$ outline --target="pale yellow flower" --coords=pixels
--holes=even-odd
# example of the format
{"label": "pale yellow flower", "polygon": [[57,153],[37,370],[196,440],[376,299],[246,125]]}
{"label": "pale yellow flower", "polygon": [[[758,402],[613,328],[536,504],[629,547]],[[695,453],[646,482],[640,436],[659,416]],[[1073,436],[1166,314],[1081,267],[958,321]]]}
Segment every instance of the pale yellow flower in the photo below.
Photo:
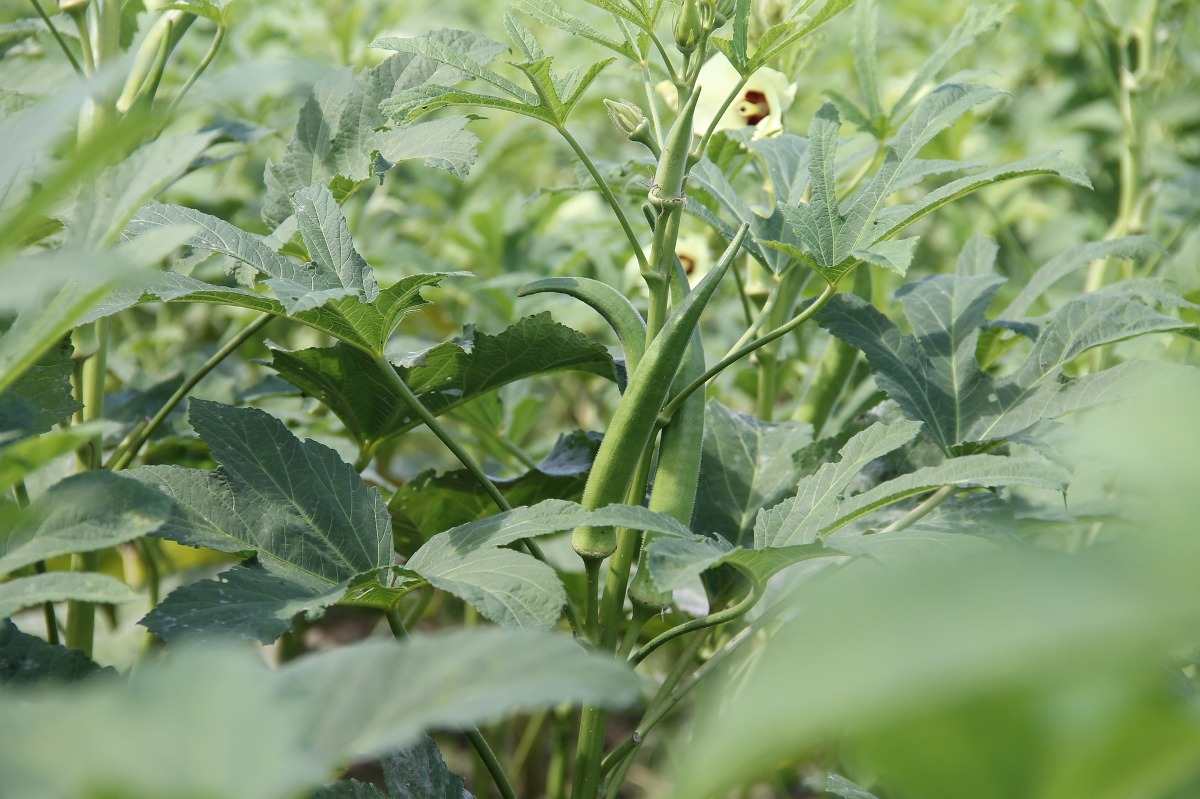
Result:
{"label": "pale yellow flower", "polygon": [[[731,130],[754,127],[753,139],[761,139],[779,134],[783,129],[783,115],[794,101],[797,88],[782,72],[763,66],[751,75],[738,98],[733,101],[721,116],[714,130]],[[708,60],[699,72],[697,84],[701,91],[694,118],[694,130],[697,135],[703,135],[716,116],[724,100],[739,82],[740,75],[723,54],[718,53]],[[671,107],[678,108],[678,92],[670,82],[662,82],[657,87],[660,94]]]}
{"label": "pale yellow flower", "polygon": [[[676,246],[676,254],[688,275],[690,284],[695,285],[714,265],[713,253],[709,247],[707,236],[700,234],[685,234],[679,236]],[[625,267],[625,283],[626,293],[635,292],[644,294],[646,290],[644,281],[641,276],[638,263],[635,258],[630,258]]]}

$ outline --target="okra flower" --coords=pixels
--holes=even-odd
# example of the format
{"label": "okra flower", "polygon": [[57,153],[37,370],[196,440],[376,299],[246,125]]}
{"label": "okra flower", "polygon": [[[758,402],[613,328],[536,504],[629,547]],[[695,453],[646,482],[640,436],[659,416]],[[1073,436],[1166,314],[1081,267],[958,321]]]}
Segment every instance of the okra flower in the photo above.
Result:
{"label": "okra flower", "polygon": [[[719,131],[754,127],[754,139],[766,138],[782,132],[784,114],[794,101],[797,88],[783,73],[768,67],[763,67],[752,74],[740,94],[723,113],[715,129]],[[695,114],[693,126],[696,135],[703,135],[716,116],[726,98],[740,80],[738,72],[723,54],[718,53],[708,60],[699,72],[697,84],[701,91]],[[657,87],[660,94],[671,108],[678,108],[678,92],[671,82],[662,82]]]}

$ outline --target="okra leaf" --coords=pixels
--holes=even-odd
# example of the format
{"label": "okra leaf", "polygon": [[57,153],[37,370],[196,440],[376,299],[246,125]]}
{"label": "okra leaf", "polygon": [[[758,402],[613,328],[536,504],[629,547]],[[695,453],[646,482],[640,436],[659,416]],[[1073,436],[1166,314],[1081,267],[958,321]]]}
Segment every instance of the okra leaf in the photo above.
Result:
{"label": "okra leaf", "polygon": [[1071,474],[1061,466],[1041,459],[1026,457],[1013,457],[979,454],[951,458],[938,465],[926,467],[890,480],[839,502],[834,514],[835,520],[822,531],[824,535],[890,505],[912,497],[931,492],[943,486],[994,488],[1016,486],[1022,486],[1064,491]]}
{"label": "okra leaf", "polygon": [[13,383],[0,393],[0,442],[9,441],[15,438],[38,435],[48,431],[55,425],[67,419],[81,407],[72,394],[71,382],[74,366],[72,358],[73,347],[66,339],[48,351]]}
{"label": "okra leaf", "polygon": [[1005,3],[980,3],[969,6],[967,12],[933,53],[922,65],[890,112],[892,119],[902,118],[909,106],[926,86],[933,81],[955,55],[972,44],[976,39],[999,26],[1003,19],[1012,10],[1012,5]]}
{"label": "okra leaf", "polygon": [[787,567],[803,561],[817,558],[842,556],[841,552],[816,543],[760,549],[751,549],[731,545],[720,539],[697,537],[688,538],[656,538],[649,544],[648,561],[652,580],[658,589],[665,592],[683,587],[707,570],[726,564],[732,565],[760,586],[764,586],[770,578]]}
{"label": "okra leaf", "polygon": [[334,451],[314,441],[300,441],[280,421],[262,411],[191,400],[189,418],[221,468],[214,473],[175,467],[143,467],[130,473],[173,499],[176,510],[158,534],[181,543],[235,553],[253,552],[261,570],[242,568],[218,581],[201,581],[176,590],[142,622],[163,634],[220,633],[237,613],[243,619],[236,632],[275,637],[287,627],[281,621],[301,610],[311,611],[336,601],[351,580],[361,574],[392,564],[392,532],[385,504],[377,489],[368,486]]}
{"label": "okra leaf", "polygon": [[50,644],[40,638],[22,632],[10,620],[0,621],[0,685],[9,688],[37,684],[74,682],[105,672],[95,662],[78,650]]}
{"label": "okra leaf", "polygon": [[[462,129],[462,123],[448,120],[394,132],[385,130],[387,120],[379,105],[390,98],[429,83],[455,83],[464,77],[461,71],[413,53],[399,53],[357,76],[344,69],[317,84],[300,112],[295,132],[282,158],[268,162],[264,177],[268,189],[263,208],[263,219],[274,228],[292,214],[291,196],[297,191],[314,184],[328,185],[338,178],[346,178],[355,186],[372,177],[372,152],[392,149],[392,163],[410,158],[463,175],[474,160],[476,137]],[[459,50],[468,60],[488,62],[503,51],[503,47],[474,33],[444,29],[426,35],[445,48]]]}
{"label": "okra leaf", "polygon": [[850,6],[854,0],[826,0],[818,11],[812,14],[799,16],[773,25],[765,31],[759,39],[755,51],[744,68],[739,67],[739,71],[744,75],[752,74],[760,67],[768,63],[788,49],[814,33],[826,23]]}
{"label": "okra leaf", "polygon": [[615,708],[628,706],[640,696],[640,683],[630,667],[610,657],[585,651],[570,636],[519,630],[482,629],[413,636],[401,643],[374,640],[296,660],[278,673],[277,698],[291,696],[309,714],[303,728],[306,745],[324,762],[354,761],[381,756],[419,741],[422,733],[429,729],[458,730],[494,722],[512,713],[534,711],[567,703]]}
{"label": "okra leaf", "polygon": [[[421,743],[426,731],[470,729],[518,713],[552,709],[564,703],[619,708],[633,704],[641,695],[639,679],[627,665],[609,656],[589,653],[565,635],[481,629],[430,636],[415,635],[403,642],[376,640],[313,654],[273,672],[245,647],[218,642],[170,647],[125,678],[89,680],[68,689],[9,689],[0,698],[0,715],[8,728],[26,732],[0,749],[0,769],[6,790],[20,796],[84,796],[101,784],[124,796],[189,796],[291,799],[318,788],[347,763],[389,756]],[[421,757],[407,770],[385,764],[385,781],[391,791],[419,790],[419,763],[433,765],[432,757]],[[49,739],[80,753],[66,762],[44,746]],[[118,741],[120,745],[96,747],[98,740]]]}
{"label": "okra leaf", "polygon": [[639,61],[639,56],[627,42],[620,41],[601,32],[582,19],[566,11],[554,0],[515,0],[512,7],[526,14],[544,24],[593,42],[621,55],[632,61]]}
{"label": "okra leaf", "polygon": [[[376,133],[369,141],[370,152],[377,153],[389,166],[401,162],[419,160],[427,166],[441,169],[461,178],[466,176],[477,159],[478,153],[478,138],[465,129],[470,120],[467,116],[456,115],[397,127]],[[382,175],[384,170],[377,165],[372,168],[377,176]]]}
{"label": "okra leaf", "polygon": [[436,743],[428,735],[424,735],[415,743],[398,752],[383,759],[381,764],[384,772],[384,781],[391,799],[474,799],[466,789],[463,780],[449,770]]}
{"label": "okra leaf", "polygon": [[613,504],[590,512],[575,502],[551,499],[527,507],[517,508],[447,530],[431,538],[416,554],[428,561],[485,548],[505,546],[520,540],[573,529],[580,526],[623,527],[675,537],[691,537],[691,531],[672,517],[651,511],[641,506]]}
{"label": "okra leaf", "polygon": [[310,256],[320,269],[322,274],[336,276],[340,287],[351,290],[365,302],[370,303],[379,295],[379,288],[371,269],[355,248],[344,214],[328,189],[318,185],[299,190],[292,198],[298,229]]}
{"label": "okra leaf", "polygon": [[707,405],[704,429],[703,449],[693,526],[708,533],[716,533],[732,544],[740,544],[749,540],[758,511],[776,504],[794,490],[799,474],[795,458],[799,451],[812,442],[812,427],[806,423],[788,422],[769,423],[734,411],[714,400]]}
{"label": "okra leaf", "polygon": [[513,628],[550,629],[556,624],[566,600],[566,593],[553,568],[528,555],[504,548],[487,547],[461,551],[451,551],[444,547],[424,547],[417,550],[404,566],[437,588],[452,594],[475,607],[485,617],[504,627]]}
{"label": "okra leaf", "polygon": [[754,526],[754,549],[814,543],[822,531],[837,519],[837,510],[850,483],[869,462],[913,441],[922,425],[908,420],[890,423],[876,423],[852,438],[839,450],[839,460],[822,465],[815,473],[799,481],[795,496],[759,513]]}
{"label": "okra leaf", "polygon": [[[263,277],[276,298],[243,287],[214,285],[176,272],[157,273],[134,288],[118,289],[84,317],[87,322],[110,315],[143,301],[196,302],[231,305],[292,318],[362,350],[381,353],[403,318],[426,305],[419,290],[439,283],[446,275],[440,272],[407,276],[380,291],[369,268],[353,248],[340,213],[331,206],[332,198],[326,189],[314,187],[298,195],[310,210],[306,226],[323,263],[301,264],[275,252],[266,240],[207,214],[181,206],[147,205],[127,230],[138,241],[155,232],[174,229],[185,223],[197,232],[186,242],[192,247],[226,256],[251,267]],[[323,233],[311,211],[317,201],[323,206],[322,216],[331,229]],[[338,242],[335,249],[343,260],[336,264],[325,240]],[[347,269],[345,278],[336,270]]]}
{"label": "okra leaf", "polygon": [[380,763],[386,788],[386,793],[372,785],[354,780],[342,780],[316,792],[312,799],[474,799],[466,789],[462,779],[449,770],[435,742],[427,735],[422,735],[418,742],[382,759]]}
{"label": "okra leaf", "polygon": [[173,513],[170,499],[134,480],[104,470],[71,476],[56,484],[26,509],[11,529],[0,531],[0,574],[9,573],[34,563],[63,555],[93,551],[118,545],[156,532]]}
{"label": "okra leaf", "polygon": [[85,183],[67,225],[67,246],[85,249],[104,249],[116,242],[125,226],[141,207],[187,172],[197,158],[211,145],[217,134],[213,132],[163,136],[137,149],[126,159],[104,171],[94,180]]}
{"label": "okra leaf", "polygon": [[48,572],[42,574],[14,579],[0,583],[0,618],[10,617],[19,610],[48,602],[59,602],[73,600],[95,603],[116,604],[135,601],[139,596],[124,583],[106,575],[86,572]]}
{"label": "okra leaf", "polygon": [[[537,106],[538,98],[488,68],[487,64],[507,48],[497,43],[491,42],[474,52],[464,50],[457,42],[446,37],[456,37],[464,32],[449,30],[437,30],[421,36],[399,37],[385,37],[375,40],[371,47],[420,56],[432,62],[450,67],[465,76],[489,84],[523,103]],[[466,34],[474,38],[482,38],[472,34]]]}
{"label": "okra leaf", "polygon": [[1050,287],[1068,275],[1098,259],[1120,258],[1125,259],[1143,259],[1161,251],[1160,247],[1150,236],[1128,236],[1115,239],[1087,243],[1070,249],[1056,256],[1039,268],[1012,301],[998,316],[1003,320],[1017,320],[1026,316],[1033,305]]}
{"label": "okra leaf", "polygon": [[970,437],[976,440],[1000,440],[1013,437],[1044,421],[1107,404],[1147,395],[1159,380],[1170,380],[1175,371],[1187,368],[1153,361],[1128,361],[1098,372],[1068,379],[1060,375],[1042,381],[1030,392],[1006,390],[990,415],[978,419],[970,431]]}
{"label": "okra leaf", "polygon": [[[434,534],[491,514],[496,510],[494,500],[480,488],[478,481],[465,469],[439,474],[430,471],[420,474],[397,489],[389,503],[397,551],[407,555]],[[491,478],[513,507],[532,505],[547,499],[579,500],[599,443],[599,434],[576,431],[560,436],[550,453],[533,468],[512,478]]]}
{"label": "okra leaf", "polygon": [[80,424],[54,430],[35,437],[21,439],[6,445],[0,444],[0,493],[6,492],[27,475],[63,456],[75,452],[85,444],[114,430],[116,426],[108,422]]}
{"label": "okra leaf", "polygon": [[80,753],[63,764],[25,736],[0,751],[0,768],[6,790],[26,797],[85,796],[102,783],[113,796],[187,796],[221,797],[254,796],[263,799],[292,799],[327,780],[334,763],[319,757],[304,745],[306,714],[297,701],[276,694],[280,681],[254,652],[228,643],[207,642],[197,646],[172,647],[134,670],[127,679],[91,679],[67,689],[8,690],[0,701],[0,717],[44,742],[51,739]]}
{"label": "okra leaf", "polygon": [[866,112],[870,120],[881,120],[883,115],[878,84],[879,74],[877,43],[878,9],[874,0],[860,0],[855,9],[855,20],[853,41],[854,59],[854,69],[860,93],[866,105]]}
{"label": "okra leaf", "polygon": [[753,141],[749,144],[751,151],[761,159],[765,165],[776,204],[781,205],[795,204],[802,199],[809,183],[809,141],[804,137],[786,133],[777,136]]}
{"label": "okra leaf", "polygon": [[[433,413],[440,414],[507,383],[537,375],[568,369],[593,373],[619,382],[622,376],[606,347],[553,320],[547,312],[524,318],[494,336],[467,327],[462,336],[412,356],[396,367],[409,386]],[[272,347],[272,367],[284,378],[331,408],[360,443],[367,444],[407,432],[421,423],[371,357],[353,347],[338,345],[290,352]]]}
{"label": "okra leaf", "polygon": [[279,575],[255,565],[237,565],[210,580],[202,580],[173,591],[140,622],[158,638],[168,642],[187,635],[206,637],[235,636],[271,643],[288,630],[297,614],[316,614],[339,600],[346,591],[346,582],[327,589]]}

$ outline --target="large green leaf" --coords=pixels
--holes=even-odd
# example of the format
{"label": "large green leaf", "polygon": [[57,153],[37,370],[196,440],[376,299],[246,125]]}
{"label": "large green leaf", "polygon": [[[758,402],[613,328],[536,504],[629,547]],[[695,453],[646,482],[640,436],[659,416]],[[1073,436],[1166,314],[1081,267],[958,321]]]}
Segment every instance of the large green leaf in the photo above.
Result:
{"label": "large green leaf", "polygon": [[[420,474],[397,489],[389,503],[397,551],[407,555],[435,533],[493,514],[496,509],[494,501],[466,469],[439,474],[431,471]],[[560,436],[550,453],[533,468],[513,478],[491,478],[512,507],[532,505],[546,499],[579,500],[599,443],[599,435],[576,431]]]}
{"label": "large green leaf", "polygon": [[0,573],[8,573],[40,561],[63,555],[107,548],[153,533],[168,519],[172,511],[170,499],[134,480],[108,472],[101,471],[75,475],[56,484],[28,508],[14,527],[0,535]]}
{"label": "large green leaf", "polygon": [[126,584],[107,575],[84,572],[49,572],[15,579],[0,583],[0,618],[9,617],[19,610],[48,602],[58,602],[74,600],[96,603],[114,604],[134,601],[139,598]]}
{"label": "large green leaf", "polygon": [[[1092,293],[1069,302],[1040,325],[1026,324],[1037,337],[1024,364],[1008,377],[997,378],[981,369],[976,357],[981,329],[987,324],[986,311],[1002,281],[991,272],[995,249],[983,241],[973,241],[964,248],[956,275],[937,275],[906,285],[897,291],[913,334],[903,334],[896,325],[867,302],[854,295],[838,295],[823,308],[817,319],[829,332],[865,353],[879,385],[910,418],[925,422],[924,432],[949,455],[967,444],[1011,437],[1039,422],[1128,394],[1132,384],[1121,372],[1105,378],[1102,373],[1072,382],[1063,377],[1064,366],[1090,349],[1148,333],[1190,330],[1194,326],[1155,310],[1134,293],[1117,290]],[[1052,274],[1059,274],[1059,264],[1076,263],[1077,250],[1047,264]],[[1123,248],[1103,247],[1088,252],[1128,252],[1127,246],[1144,247],[1140,242],[1127,242]],[[1035,297],[1035,293],[1020,301],[1020,309]],[[1156,291],[1151,299],[1171,299]]]}
{"label": "large green leaf", "polygon": [[386,793],[372,785],[354,780],[344,780],[322,789],[315,794],[313,799],[474,799],[466,789],[462,779],[449,770],[436,744],[430,736],[424,734],[418,742],[384,758],[380,761]]}
{"label": "large green leaf", "polygon": [[[467,328],[463,336],[438,345],[415,356],[397,368],[407,384],[433,413],[440,414],[507,383],[531,376],[566,369],[581,370],[618,380],[617,366],[604,346],[553,320],[547,312],[524,318],[494,336]],[[405,432],[421,424],[419,419],[370,357],[350,347],[341,345],[290,352],[272,348],[272,366],[290,382],[329,406],[358,440],[366,444]]]}
{"label": "large green leaf", "polygon": [[770,423],[733,411],[714,400],[709,403],[706,410],[703,453],[693,526],[704,533],[715,533],[734,544],[746,543],[752,534],[755,517],[760,510],[774,505],[793,491],[800,474],[795,459],[798,452],[812,441],[811,426],[805,423],[788,422]]}
{"label": "large green leaf", "polygon": [[498,720],[509,713],[533,711],[569,702],[621,708],[636,700],[640,692],[639,680],[626,665],[604,655],[588,653],[568,636],[524,631],[490,629],[415,636],[401,644],[376,640],[301,659],[280,671],[277,691],[310,708],[304,735],[312,750],[323,756],[354,760],[380,756],[419,741],[421,732],[431,729],[463,729]]}
{"label": "large green leaf", "polygon": [[163,136],[141,147],[121,162],[101,173],[95,180],[85,183],[68,224],[68,245],[84,249],[100,249],[108,247],[117,241],[126,225],[140,208],[185,173],[216,138],[216,132]]}
{"label": "large green leaf", "polygon": [[795,496],[761,512],[756,519],[754,530],[754,548],[759,549],[812,543],[827,526],[836,521],[838,508],[843,494],[851,482],[868,463],[912,441],[920,430],[920,423],[900,421],[892,423],[877,423],[851,438],[841,449],[837,461],[824,464],[815,473],[804,478],[798,484]]}
{"label": "large green leaf", "polygon": [[72,682],[103,672],[98,665],[80,651],[50,644],[38,637],[21,632],[10,620],[0,621],[0,685],[7,687],[50,682]]}
{"label": "large green leaf", "polygon": [[230,552],[254,552],[261,569],[240,568],[224,575],[224,580],[198,582],[174,591],[143,622],[164,637],[185,632],[220,633],[230,618],[242,618],[237,632],[273,639],[287,627],[285,620],[301,610],[311,611],[335,602],[352,578],[392,563],[391,525],[382,497],[332,450],[314,441],[300,441],[278,420],[264,412],[193,400],[190,406],[190,421],[221,467],[217,474],[177,467],[143,467],[130,473],[162,491],[175,502],[176,512],[158,534],[191,546],[203,546]]}
{"label": "large green leaf", "polygon": [[689,539],[677,538],[657,538],[649,545],[647,563],[653,582],[660,591],[669,591],[683,587],[705,571],[726,564],[734,566],[761,587],[773,576],[787,567],[806,560],[825,557],[837,557],[843,554],[835,548],[829,548],[816,543],[760,549],[750,549],[738,546],[732,546],[723,540],[694,537]]}
{"label": "large green leaf", "polygon": [[27,371],[0,393],[0,441],[45,433],[55,425],[68,419],[80,406],[73,396],[70,382],[74,368],[72,357],[73,347],[66,340],[49,350]]}
{"label": "large green leaf", "polygon": [[175,272],[158,273],[134,287],[116,290],[84,318],[89,321],[119,312],[141,301],[198,302],[233,305],[291,318],[368,352],[381,353],[403,318],[426,304],[420,293],[421,288],[439,283],[446,275],[438,273],[411,275],[380,291],[372,272],[355,250],[343,216],[326,188],[314,187],[296,195],[305,211],[301,233],[314,249],[314,261],[302,264],[277,253],[264,238],[247,232],[216,217],[189,208],[156,204],[144,208],[127,228],[135,243],[158,231],[173,230],[184,224],[194,233],[185,243],[194,248],[220,254],[246,265],[262,276],[275,297],[237,286],[215,285]]}
{"label": "large green leaf", "polygon": [[555,625],[566,600],[566,593],[553,568],[525,554],[507,548],[483,547],[460,552],[437,546],[419,548],[404,567],[421,576],[433,586],[456,596],[475,607],[487,618],[505,627],[516,628],[549,629]]}
{"label": "large green leaf", "polygon": [[[463,175],[475,158],[476,138],[462,128],[464,120],[439,120],[426,126],[383,130],[386,121],[379,104],[397,94],[423,85],[429,81],[456,82],[463,73],[412,53],[399,53],[357,76],[344,69],[318,83],[300,111],[295,131],[281,158],[268,162],[265,172],[267,191],[263,209],[264,220],[274,228],[292,214],[292,194],[314,184],[327,185],[342,177],[356,184],[372,177],[372,152],[381,151],[392,162],[415,159]],[[490,60],[502,50],[498,45],[469,32],[444,30],[428,34],[446,47],[466,53],[467,57]]]}

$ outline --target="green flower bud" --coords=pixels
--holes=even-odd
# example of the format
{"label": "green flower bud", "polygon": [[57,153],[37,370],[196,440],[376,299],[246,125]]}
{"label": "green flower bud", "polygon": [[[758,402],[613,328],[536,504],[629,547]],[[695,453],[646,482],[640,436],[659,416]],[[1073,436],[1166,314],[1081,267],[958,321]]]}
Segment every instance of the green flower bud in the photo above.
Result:
{"label": "green flower bud", "polygon": [[704,31],[704,26],[697,0],[685,0],[676,17],[673,33],[677,48],[684,54],[690,54],[699,43]]}
{"label": "green flower bud", "polygon": [[628,138],[633,139],[639,129],[647,125],[647,121],[641,109],[632,102],[604,99],[603,102],[608,112],[611,121],[620,132]]}
{"label": "green flower bud", "polygon": [[630,102],[605,99],[604,103],[612,122],[617,129],[630,140],[645,145],[657,157],[659,153],[659,146],[651,132],[650,125],[642,111],[638,106]]}

